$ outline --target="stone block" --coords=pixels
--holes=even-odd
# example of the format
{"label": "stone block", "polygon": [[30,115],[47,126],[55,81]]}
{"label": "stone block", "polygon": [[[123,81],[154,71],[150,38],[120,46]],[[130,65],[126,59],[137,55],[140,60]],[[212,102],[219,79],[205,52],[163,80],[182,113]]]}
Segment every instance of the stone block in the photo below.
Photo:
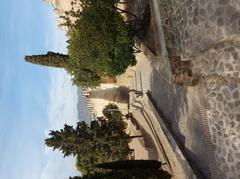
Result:
{"label": "stone block", "polygon": [[238,99],[239,98],[239,94],[238,90],[235,90],[233,93],[233,97],[234,99]]}

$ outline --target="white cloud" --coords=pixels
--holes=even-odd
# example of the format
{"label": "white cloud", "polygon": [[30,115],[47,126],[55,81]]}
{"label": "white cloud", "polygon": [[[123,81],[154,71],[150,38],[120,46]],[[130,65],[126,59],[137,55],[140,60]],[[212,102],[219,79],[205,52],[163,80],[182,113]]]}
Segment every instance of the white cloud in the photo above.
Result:
{"label": "white cloud", "polygon": [[[65,71],[57,69],[52,72],[51,77],[50,97],[49,112],[49,128],[45,132],[46,136],[50,130],[54,130],[62,128],[65,123],[71,125],[75,125],[78,120],[77,116],[77,105],[78,101],[77,92],[77,87],[72,86],[70,79],[70,77]],[[80,174],[76,171],[75,164],[75,159],[71,157],[63,158],[63,156],[60,152],[56,151],[52,151],[46,147],[45,152],[46,158],[48,159],[42,171],[41,179],[67,179],[69,176],[78,175]]]}
{"label": "white cloud", "polygon": [[41,173],[40,179],[68,179],[69,176],[76,176],[81,174],[75,170],[75,163],[72,161],[76,160],[72,157],[63,158],[61,153],[59,152],[54,151],[49,153],[48,156],[50,158],[47,163],[43,170],[42,175]]}
{"label": "white cloud", "polygon": [[65,71],[57,69],[53,73],[52,71],[51,80],[50,102],[49,113],[49,117],[50,127],[56,129],[62,128],[62,126],[66,123],[73,125],[77,122],[77,113],[78,115],[77,106],[78,100],[77,91],[77,87],[73,86],[69,76]]}
{"label": "white cloud", "polygon": [[[65,51],[65,54],[67,50],[66,47],[66,40],[67,42],[66,32],[60,29],[58,25],[57,19],[58,17],[55,12],[52,11],[49,18],[52,18],[52,22],[48,24],[48,28],[47,26],[49,32],[49,36],[47,38],[46,36],[45,43],[46,47],[51,47],[51,51],[55,51],[64,53]],[[53,39],[50,43],[49,39]]]}
{"label": "white cloud", "polygon": [[[78,120],[78,115],[77,106],[78,100],[77,91],[77,87],[73,86],[69,76],[64,70],[60,69],[52,69],[51,76],[51,82],[49,96],[50,94],[50,102],[48,107],[49,119],[49,128],[44,131],[45,135],[47,136],[50,130],[56,130],[62,128],[66,122],[68,125],[75,125]],[[45,149],[45,153],[47,160],[41,172],[40,179],[68,179],[69,176],[79,175],[79,173],[76,169],[75,164],[75,160],[73,157],[69,157],[63,158],[62,152],[54,151],[50,148],[46,147]],[[45,46],[51,51],[63,53],[66,53],[66,41],[67,39],[64,31],[58,29],[58,25],[56,19],[56,15],[53,11],[48,18],[51,18],[51,23],[48,23],[48,27],[49,35],[45,39]]]}

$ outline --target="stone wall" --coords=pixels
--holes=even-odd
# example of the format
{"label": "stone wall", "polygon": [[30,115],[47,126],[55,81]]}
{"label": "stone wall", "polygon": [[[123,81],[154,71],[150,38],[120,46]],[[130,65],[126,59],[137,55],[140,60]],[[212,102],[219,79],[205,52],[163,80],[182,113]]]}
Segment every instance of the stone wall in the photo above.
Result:
{"label": "stone wall", "polygon": [[207,104],[207,114],[211,137],[212,143],[214,147],[214,154],[218,178],[221,179],[240,178],[240,112],[240,34],[230,36],[227,40],[221,41],[198,53],[191,59],[191,69],[194,76],[198,76],[205,79],[204,85],[204,92]]}
{"label": "stone wall", "polygon": [[228,38],[232,34],[238,33],[240,30],[240,0],[171,0],[173,11],[172,19],[175,25],[176,34],[179,34],[179,43],[183,56],[190,56],[204,49],[220,40]]}
{"label": "stone wall", "polygon": [[214,152],[218,177],[220,179],[236,178],[240,178],[240,128],[240,79],[236,79],[230,78],[226,79],[220,78],[212,78],[205,81],[205,90],[204,92],[206,97],[207,105],[207,113],[212,142],[214,146]]}
{"label": "stone wall", "polygon": [[196,77],[203,78],[203,93],[207,103],[206,107],[211,139],[213,146],[214,156],[217,172],[217,178],[222,179],[231,179],[240,178],[240,103],[240,34],[238,34],[240,31],[240,1],[230,0],[195,0],[181,1],[173,0],[172,2],[180,9],[176,8],[174,14],[177,14],[175,22],[178,22],[176,29],[179,29],[179,45],[182,55],[189,57],[192,76]]}
{"label": "stone wall", "polygon": [[201,76],[218,75],[223,77],[227,77],[240,78],[240,35],[234,35],[236,36],[232,36],[229,40],[222,41],[212,46],[206,50],[196,55],[191,61],[191,69],[194,76]]}

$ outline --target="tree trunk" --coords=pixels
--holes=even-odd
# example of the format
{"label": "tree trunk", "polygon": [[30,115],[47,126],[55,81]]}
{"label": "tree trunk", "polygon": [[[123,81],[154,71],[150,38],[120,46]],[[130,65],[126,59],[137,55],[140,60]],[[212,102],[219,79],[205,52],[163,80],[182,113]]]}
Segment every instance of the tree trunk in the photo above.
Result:
{"label": "tree trunk", "polygon": [[119,11],[121,12],[119,13],[125,13],[130,15],[134,17],[139,21],[141,20],[134,14],[133,13],[126,10],[121,9],[117,7],[114,8]]}

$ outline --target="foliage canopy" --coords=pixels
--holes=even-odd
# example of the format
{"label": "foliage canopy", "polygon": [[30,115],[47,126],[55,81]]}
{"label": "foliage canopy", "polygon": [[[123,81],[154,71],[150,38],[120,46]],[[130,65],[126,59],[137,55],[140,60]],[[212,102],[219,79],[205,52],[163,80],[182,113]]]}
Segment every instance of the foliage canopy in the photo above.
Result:
{"label": "foliage canopy", "polygon": [[[98,1],[90,1],[91,3],[81,11],[74,24],[75,25],[70,26],[68,34],[69,36],[68,46],[69,54],[69,63],[73,66],[88,69],[95,72],[100,76],[115,76],[125,72],[125,69],[130,65],[135,65],[136,61],[135,59],[133,47],[134,45],[133,34],[130,27],[125,23],[122,16],[113,7],[112,1],[105,1],[102,0]],[[68,14],[75,14],[73,12]],[[74,17],[76,18],[76,13]]]}
{"label": "foliage canopy", "polygon": [[50,137],[45,140],[46,145],[53,148],[53,150],[58,149],[66,156],[72,155],[77,156],[77,160],[76,165],[79,170],[84,174],[94,172],[95,170],[94,165],[98,163],[120,160],[125,160],[131,151],[128,144],[131,140],[131,137],[125,133],[126,125],[121,118],[117,119],[111,118],[107,119],[103,117],[91,122],[90,126],[83,122],[78,122],[76,128],[65,124],[64,128],[59,130],[49,132]]}
{"label": "foliage canopy", "polygon": [[81,177],[76,177],[76,179],[113,179],[111,178],[118,179],[170,179],[171,175],[167,172],[161,169],[162,162],[151,160],[126,160],[124,161],[119,161],[99,164],[96,166],[105,169],[109,169],[99,173],[99,172],[91,174],[88,174]]}
{"label": "foliage canopy", "polygon": [[35,64],[46,66],[53,67],[61,68],[65,68],[68,64],[67,65],[68,59],[68,55],[63,54],[59,53],[57,53],[49,51],[49,52],[46,53],[48,54],[40,55],[25,56],[25,61]]}
{"label": "foliage canopy", "polygon": [[[49,52],[45,55],[38,55],[26,56],[25,60],[32,63],[62,68],[65,68],[68,73],[72,76],[73,83],[82,87],[90,87],[92,88],[100,85],[101,79],[103,77],[114,77],[123,73],[129,65],[136,65],[136,60],[134,54],[134,44],[132,28],[125,22],[116,5],[120,0],[76,0],[72,2],[72,10],[64,13],[66,14],[60,17],[65,21],[62,25],[67,26],[68,30],[68,54],[65,55],[58,53]],[[74,8],[75,6],[82,7],[78,9]]]}

